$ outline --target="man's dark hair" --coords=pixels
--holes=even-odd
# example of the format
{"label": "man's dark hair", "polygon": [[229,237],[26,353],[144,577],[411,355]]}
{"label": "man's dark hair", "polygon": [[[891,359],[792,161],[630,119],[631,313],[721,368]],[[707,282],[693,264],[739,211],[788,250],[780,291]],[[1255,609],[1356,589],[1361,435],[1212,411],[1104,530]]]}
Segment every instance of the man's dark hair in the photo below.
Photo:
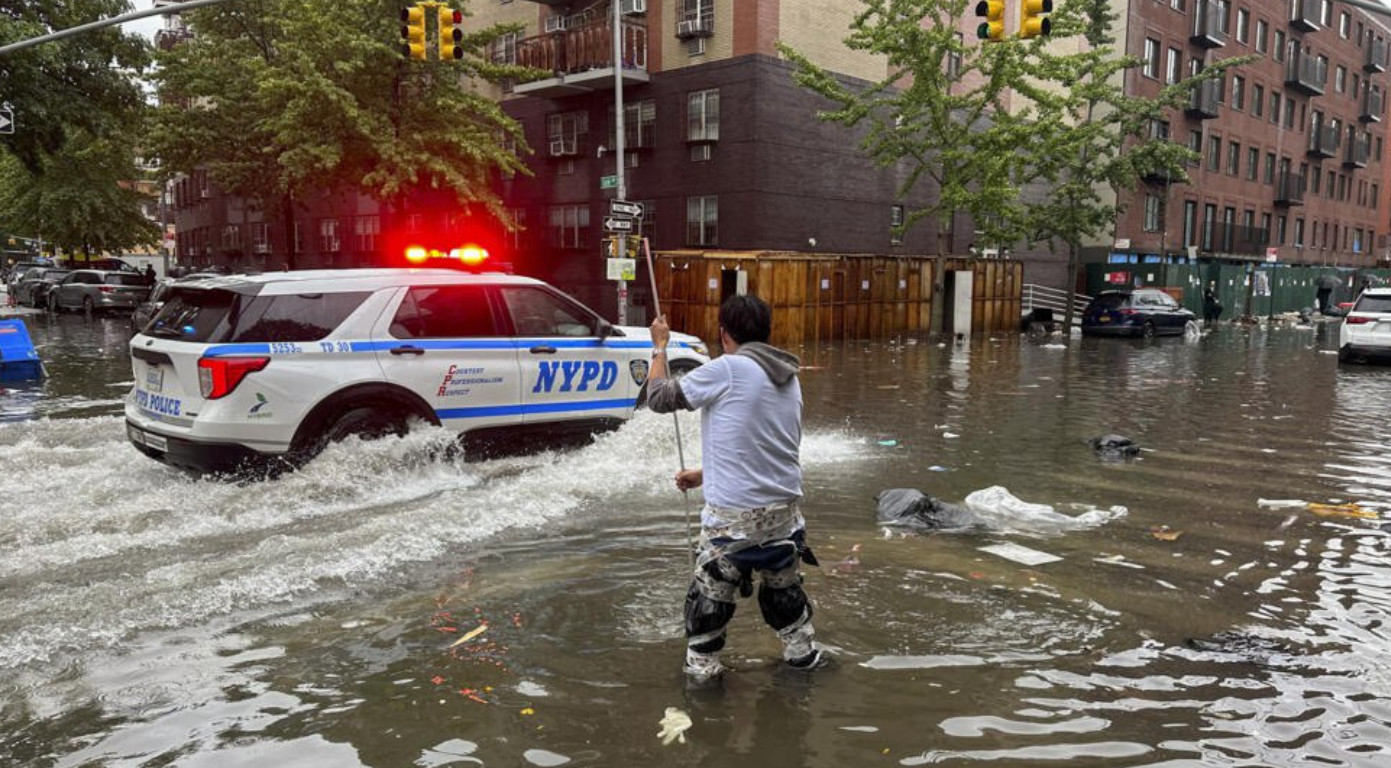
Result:
{"label": "man's dark hair", "polygon": [[765,302],[752,295],[734,295],[725,300],[720,309],[719,324],[737,344],[752,342],[767,342],[771,332],[771,309]]}

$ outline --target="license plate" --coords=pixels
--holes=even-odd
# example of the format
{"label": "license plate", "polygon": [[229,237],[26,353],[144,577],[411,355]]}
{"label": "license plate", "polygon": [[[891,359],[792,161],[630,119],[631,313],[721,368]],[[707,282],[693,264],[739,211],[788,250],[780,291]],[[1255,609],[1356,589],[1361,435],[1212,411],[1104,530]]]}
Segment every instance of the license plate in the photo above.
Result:
{"label": "license plate", "polygon": [[1111,318],[1108,316],[1102,316],[1098,318],[1098,323],[1107,323],[1111,322]]}
{"label": "license plate", "polygon": [[146,373],[146,389],[151,392],[162,392],[163,368],[158,365],[148,365]]}
{"label": "license plate", "polygon": [[131,441],[140,444],[144,443],[143,433],[138,429],[131,425],[127,425],[128,435]]}
{"label": "license plate", "polygon": [[153,449],[163,451],[167,451],[167,440],[162,436],[147,432],[142,435],[144,444]]}

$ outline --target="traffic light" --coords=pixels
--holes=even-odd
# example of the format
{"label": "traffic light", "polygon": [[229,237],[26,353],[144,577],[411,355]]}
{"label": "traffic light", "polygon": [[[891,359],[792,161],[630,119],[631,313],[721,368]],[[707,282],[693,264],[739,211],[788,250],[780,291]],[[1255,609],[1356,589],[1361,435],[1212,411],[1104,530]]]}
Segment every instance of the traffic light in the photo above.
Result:
{"label": "traffic light", "polygon": [[401,29],[402,36],[405,41],[402,47],[403,56],[410,59],[423,60],[427,58],[425,13],[423,8],[413,5],[401,10],[401,19],[404,23]]}
{"label": "traffic light", "polygon": [[997,42],[1005,39],[1005,0],[980,0],[975,9],[975,15],[985,20],[977,28],[978,39],[985,41]]}
{"label": "traffic light", "polygon": [[1051,21],[1042,15],[1053,11],[1053,0],[1022,0],[1019,36],[1022,39],[1028,39],[1040,36],[1049,36],[1051,31]]}
{"label": "traffic light", "polygon": [[461,45],[463,37],[462,31],[456,27],[463,23],[463,12],[444,6],[437,8],[439,27],[439,60],[463,59],[463,49]]}

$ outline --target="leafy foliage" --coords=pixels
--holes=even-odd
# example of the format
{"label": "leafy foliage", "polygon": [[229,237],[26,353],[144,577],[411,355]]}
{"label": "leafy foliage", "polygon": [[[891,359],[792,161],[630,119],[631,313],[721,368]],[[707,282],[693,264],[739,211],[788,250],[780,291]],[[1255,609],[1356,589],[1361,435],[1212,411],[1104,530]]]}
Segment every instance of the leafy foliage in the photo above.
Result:
{"label": "leafy foliage", "polygon": [[490,181],[497,171],[526,172],[505,138],[524,148],[520,127],[491,99],[471,87],[471,81],[526,77],[527,69],[492,64],[486,55],[490,43],[511,28],[503,27],[466,34],[464,61],[403,61],[400,53],[399,0],[247,0],[191,13],[195,36],[159,56],[158,84],[162,102],[150,140],[169,174],[206,169],[211,180],[229,192],[269,204],[330,191],[357,191],[394,205],[421,189],[449,190],[462,205],[480,205],[505,221],[505,215]]}

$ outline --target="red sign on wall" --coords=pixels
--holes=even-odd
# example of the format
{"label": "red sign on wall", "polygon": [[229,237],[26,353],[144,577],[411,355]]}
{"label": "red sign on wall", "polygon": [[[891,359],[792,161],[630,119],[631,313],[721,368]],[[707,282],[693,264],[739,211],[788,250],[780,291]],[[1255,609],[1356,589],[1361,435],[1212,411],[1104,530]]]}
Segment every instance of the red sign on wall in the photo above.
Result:
{"label": "red sign on wall", "polygon": [[1106,274],[1105,281],[1110,284],[1125,285],[1128,281],[1128,272],[1112,272]]}

